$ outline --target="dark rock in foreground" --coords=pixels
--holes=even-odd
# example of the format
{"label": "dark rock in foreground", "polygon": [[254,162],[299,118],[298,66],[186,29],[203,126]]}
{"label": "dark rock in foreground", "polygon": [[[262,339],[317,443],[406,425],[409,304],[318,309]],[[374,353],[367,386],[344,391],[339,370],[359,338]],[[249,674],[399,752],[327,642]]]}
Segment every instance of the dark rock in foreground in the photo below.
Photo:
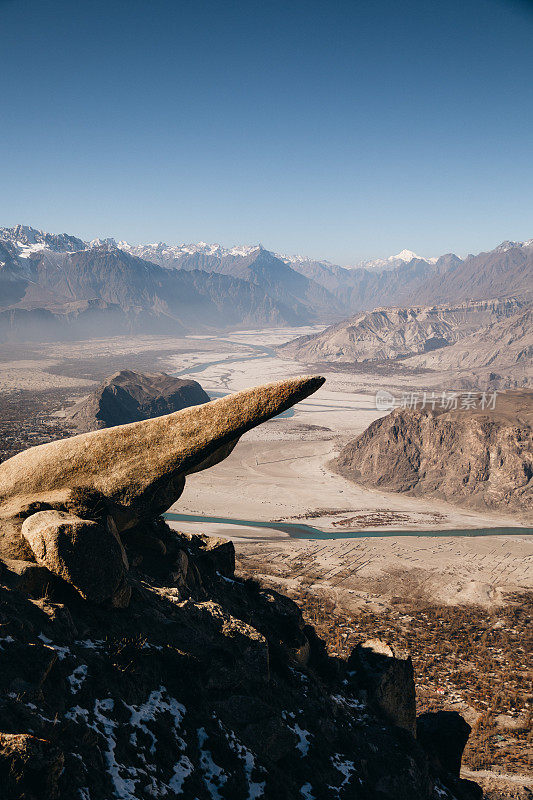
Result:
{"label": "dark rock in foreground", "polygon": [[87,431],[131,423],[175,412],[184,408],[209,402],[210,398],[197,381],[179,379],[166,374],[143,374],[127,370],[122,370],[104,381],[89,397],[79,402],[67,413],[67,417],[78,429]]}
{"label": "dark rock in foreground", "polygon": [[[0,575],[0,776],[3,800],[46,800],[80,798],[95,800],[150,800],[154,797],[238,800],[299,800],[310,797],[322,800],[476,800],[476,787],[432,768],[429,757],[411,734],[394,724],[374,706],[365,705],[366,690],[344,661],[326,657],[322,643],[304,622],[296,604],[273,591],[218,571],[232,560],[205,537],[181,536],[157,520],[122,535],[130,567],[128,579],[132,594],[128,610],[84,601],[70,585],[50,574],[45,597],[8,588],[9,566]],[[413,684],[397,686],[397,708],[402,704],[402,691],[410,710]]]}

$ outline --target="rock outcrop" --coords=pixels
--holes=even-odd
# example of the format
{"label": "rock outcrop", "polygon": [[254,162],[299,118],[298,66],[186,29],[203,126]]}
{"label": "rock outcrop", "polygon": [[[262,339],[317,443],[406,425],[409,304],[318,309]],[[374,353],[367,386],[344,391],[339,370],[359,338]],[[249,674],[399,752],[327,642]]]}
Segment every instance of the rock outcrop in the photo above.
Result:
{"label": "rock outcrop", "polygon": [[449,773],[459,779],[462,755],[472,729],[458,712],[444,711],[421,714],[417,721],[416,730],[418,740],[430,756],[436,769],[441,772]]}
{"label": "rock outcrop", "polygon": [[84,599],[99,603],[109,600],[119,606],[126,604],[130,597],[122,588],[128,563],[119,537],[105,525],[89,520],[84,520],[63,512],[50,510],[38,512],[28,517],[22,525],[22,534],[30,547],[38,564],[73,586]]}
{"label": "rock outcrop", "polygon": [[353,651],[348,662],[349,669],[354,670],[358,680],[365,693],[365,698],[370,705],[380,710],[390,723],[407,730],[414,736],[416,732],[416,704],[413,667],[409,653],[378,639],[362,642]]}
{"label": "rock outcrop", "polygon": [[302,378],[262,387],[160,418],[90,433],[29,450],[0,465],[0,526],[6,551],[25,550],[27,560],[0,557],[0,778],[2,800],[150,800],[156,796],[174,800],[299,800],[303,797],[340,800],[477,800],[475,789],[435,765],[413,735],[413,681],[409,658],[366,642],[348,662],[328,657],[325,647],[293,601],[234,574],[235,555],[232,543],[172,532],[158,513],[182,492],[186,474],[212,465],[229,453],[242,433],[310,394],[322,384],[322,378]]}
{"label": "rock outcrop", "polygon": [[89,397],[77,403],[66,413],[66,418],[81,431],[88,431],[131,423],[172,413],[188,407],[209,402],[209,397],[197,381],[179,379],[164,373],[156,374],[143,374],[128,370],[123,370],[106,379]]}
{"label": "rock outcrop", "polygon": [[98,506],[100,515],[119,531],[134,527],[142,518],[150,518],[168,509],[181,496],[187,474],[206,469],[229,455],[241,435],[257,425],[282,412],[317,389],[325,380],[319,376],[287,380],[248,390],[161,417],[87,433],[31,448],[0,464],[0,556],[31,559],[31,551],[21,534],[22,522],[36,512],[50,510],[72,513],[83,519],[93,506]]}
{"label": "rock outcrop", "polygon": [[421,409],[399,408],[372,423],[360,436],[345,446],[334,463],[335,468],[344,475],[358,482],[393,491],[437,496],[458,504],[523,512],[529,517],[533,509],[533,392],[517,391],[497,396],[494,410],[477,408],[462,409],[444,411],[438,407]]}
{"label": "rock outcrop", "polygon": [[[217,554],[221,542],[172,532],[161,519],[142,524],[143,536],[122,535],[130,568],[131,603],[127,610],[85,601],[65,580],[50,581],[45,596],[7,587],[8,567],[0,577],[0,772],[3,800],[70,800],[77,797],[93,800],[150,800],[158,795],[172,800],[249,800],[300,800],[305,796],[328,800],[478,800],[473,787],[432,766],[432,760],[409,732],[396,725],[372,702],[365,702],[367,686],[345,661],[327,657],[323,643],[305,623],[295,602],[236,575],[220,575]],[[401,687],[408,699],[414,691],[412,682]]]}
{"label": "rock outcrop", "polygon": [[418,741],[428,755],[432,767],[448,784],[451,789],[459,793],[463,790],[471,794],[473,800],[483,800],[483,791],[478,785],[469,780],[461,779],[460,774],[462,755],[472,729],[458,712],[440,711],[420,715],[417,721],[416,732]]}

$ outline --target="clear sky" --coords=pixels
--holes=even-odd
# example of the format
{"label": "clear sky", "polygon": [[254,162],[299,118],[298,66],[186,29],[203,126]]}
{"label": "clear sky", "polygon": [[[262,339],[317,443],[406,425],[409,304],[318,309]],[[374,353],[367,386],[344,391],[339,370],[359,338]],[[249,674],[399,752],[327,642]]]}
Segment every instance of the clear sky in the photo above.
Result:
{"label": "clear sky", "polygon": [[65,231],[87,238],[112,236],[133,241],[260,243],[271,249],[348,263],[409,248],[424,255],[492,249],[500,240],[533,238],[533,0],[138,0],[0,0],[0,167],[0,226],[21,222],[56,232]]}

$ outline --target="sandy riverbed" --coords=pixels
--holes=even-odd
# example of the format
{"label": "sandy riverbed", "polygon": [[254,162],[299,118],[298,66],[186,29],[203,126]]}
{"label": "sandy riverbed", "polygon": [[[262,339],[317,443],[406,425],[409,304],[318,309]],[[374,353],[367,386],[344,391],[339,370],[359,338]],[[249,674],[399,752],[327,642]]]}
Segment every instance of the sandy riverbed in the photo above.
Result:
{"label": "sandy riverbed", "polygon": [[[210,470],[189,477],[185,491],[173,511],[194,515],[254,521],[302,522],[339,534],[337,539],[326,541],[296,540],[280,529],[216,523],[181,522],[174,526],[188,531],[227,536],[234,540],[245,563],[272,576],[282,585],[299,580],[337,592],[352,603],[381,602],[383,598],[403,593],[420,593],[448,602],[496,602],[506,592],[532,588],[532,537],[515,532],[506,536],[475,538],[404,536],[401,531],[461,529],[519,526],[524,523],[516,516],[462,509],[434,499],[415,498],[363,488],[330,471],[328,464],[346,440],[361,432],[382,413],[375,409],[376,377],[328,372],[326,384],[312,397],[299,404],[289,416],[266,423],[243,438],[229,458]],[[275,355],[274,346],[312,329],[249,331],[217,337],[131,337],[34,346],[26,358],[4,354],[0,361],[0,389],[69,387],[80,392],[96,383],[85,376],[87,365],[113,365],[106,374],[118,368],[136,368],[140,357],[146,358],[151,372],[161,370],[198,380],[208,392],[229,392],[306,372],[300,363]],[[350,540],[346,528],[398,531],[398,536]],[[73,362],[85,365],[79,374],[72,370]],[[62,363],[70,366],[61,374]]]}
{"label": "sandy riverbed", "polygon": [[[233,539],[243,560],[266,574],[275,574],[279,584],[304,580],[317,588],[332,588],[351,603],[379,603],[379,596],[388,597],[404,593],[421,594],[445,602],[498,602],[506,592],[532,588],[533,539],[517,530],[516,535],[475,538],[408,536],[350,539],[338,522],[347,519],[351,528],[391,531],[470,529],[518,526],[524,523],[518,516],[462,509],[445,502],[377,491],[361,487],[332,472],[327,466],[347,438],[358,434],[382,413],[375,409],[374,395],[359,376],[328,373],[326,383],[316,394],[296,406],[292,417],[269,422],[245,436],[228,459],[210,470],[189,477],[184,494],[172,511],[194,515],[254,521],[303,521],[327,531],[337,531],[339,538],[326,541],[297,540],[277,529],[219,523],[178,522],[174,526],[190,532],[200,531]],[[198,368],[201,358],[196,360],[193,375],[209,391],[234,391],[266,381],[297,375],[303,370],[299,363],[276,357],[262,357],[255,360],[235,361]],[[287,334],[283,331],[234,337],[238,347],[259,342],[265,346],[276,346]]]}

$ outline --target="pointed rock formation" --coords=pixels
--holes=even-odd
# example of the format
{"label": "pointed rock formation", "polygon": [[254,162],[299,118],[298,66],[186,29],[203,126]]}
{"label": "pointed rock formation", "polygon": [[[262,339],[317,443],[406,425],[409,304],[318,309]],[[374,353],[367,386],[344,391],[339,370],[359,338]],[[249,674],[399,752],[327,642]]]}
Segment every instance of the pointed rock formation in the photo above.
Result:
{"label": "pointed rock formation", "polygon": [[0,554],[3,558],[34,560],[70,582],[88,599],[102,599],[102,591],[119,603],[127,603],[121,591],[117,600],[114,570],[105,586],[85,585],[78,558],[87,545],[98,555],[96,540],[101,541],[106,553],[116,547],[115,533],[135,527],[142,519],[153,518],[169,508],[181,496],[187,475],[210,467],[229,455],[240,437],[250,429],[279,414],[317,390],[325,378],[308,376],[264,385],[164,416],[83,434],[31,448],[0,464]]}

